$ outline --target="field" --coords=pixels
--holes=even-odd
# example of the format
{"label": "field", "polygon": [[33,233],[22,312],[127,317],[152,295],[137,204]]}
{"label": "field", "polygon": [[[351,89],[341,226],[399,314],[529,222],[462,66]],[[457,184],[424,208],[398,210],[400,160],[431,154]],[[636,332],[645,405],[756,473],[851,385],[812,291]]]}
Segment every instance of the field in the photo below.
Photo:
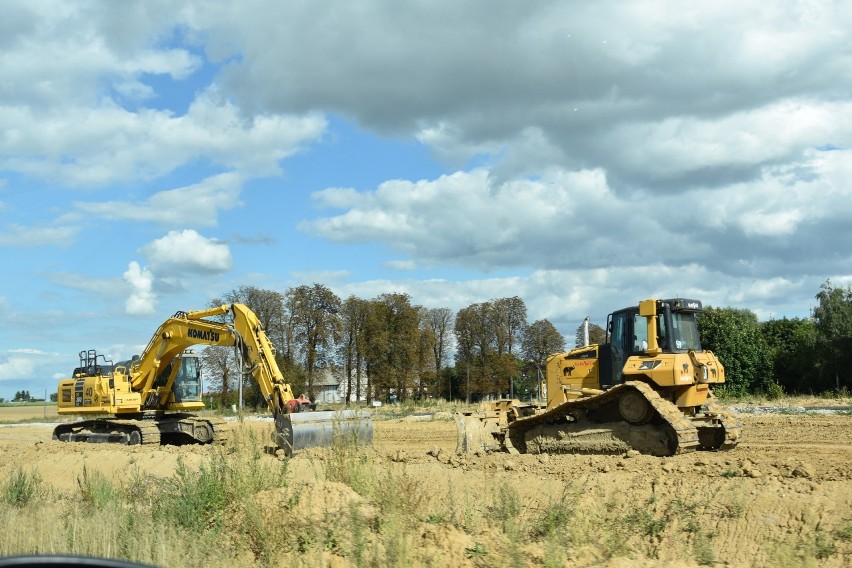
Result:
{"label": "field", "polygon": [[[455,455],[455,423],[447,410],[426,414],[376,415],[374,446],[360,449],[341,441],[331,449],[311,450],[287,461],[274,456],[266,446],[272,423],[256,419],[232,424],[234,443],[226,448],[179,446],[118,448],[95,444],[67,444],[51,441],[50,413],[45,422],[0,425],[0,535],[0,556],[25,553],[71,553],[118,557],[161,566],[526,566],[852,566],[852,417],[849,413],[785,412],[740,413],[745,439],[729,453],[695,453],[667,458],[613,456]],[[42,420],[45,408],[2,408],[0,421]]]}

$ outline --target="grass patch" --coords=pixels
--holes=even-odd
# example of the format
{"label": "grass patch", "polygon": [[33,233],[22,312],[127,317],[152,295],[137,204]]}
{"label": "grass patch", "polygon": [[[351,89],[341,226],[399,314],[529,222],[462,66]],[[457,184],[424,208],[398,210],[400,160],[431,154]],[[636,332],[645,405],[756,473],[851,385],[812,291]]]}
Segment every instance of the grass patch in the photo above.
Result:
{"label": "grass patch", "polygon": [[42,481],[39,475],[35,470],[28,472],[24,470],[22,466],[18,466],[12,473],[7,481],[3,484],[2,489],[3,501],[8,504],[18,507],[25,507],[35,499],[42,491]]}
{"label": "grass patch", "polygon": [[81,475],[77,477],[77,482],[81,498],[84,504],[88,507],[98,509],[115,502],[119,497],[119,491],[110,480],[99,471],[91,471],[84,465],[83,470]]}
{"label": "grass patch", "polygon": [[852,517],[850,517],[845,519],[838,528],[834,531],[834,535],[840,540],[844,542],[852,542]]}

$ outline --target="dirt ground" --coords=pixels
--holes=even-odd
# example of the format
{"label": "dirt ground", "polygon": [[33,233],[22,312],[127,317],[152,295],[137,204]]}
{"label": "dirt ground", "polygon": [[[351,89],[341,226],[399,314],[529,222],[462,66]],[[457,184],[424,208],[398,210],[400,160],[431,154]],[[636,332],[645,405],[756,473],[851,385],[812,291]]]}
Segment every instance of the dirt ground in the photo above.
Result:
{"label": "dirt ground", "polygon": [[[852,566],[852,416],[845,414],[760,414],[738,414],[744,427],[743,440],[735,450],[724,453],[699,452],[666,458],[643,456],[549,456],[494,454],[478,456],[456,456],[456,426],[450,416],[419,417],[374,421],[374,448],[376,459],[418,481],[414,489],[487,516],[486,502],[499,487],[513,487],[529,507],[544,507],[549,501],[564,500],[588,522],[614,508],[628,512],[644,504],[658,518],[665,513],[662,503],[686,503],[708,537],[710,562],[732,566],[790,566],[803,559],[813,565]],[[84,464],[116,477],[132,466],[156,476],[172,476],[179,456],[189,467],[207,458],[211,448],[194,446],[126,447],[116,448],[98,444],[69,444],[51,441],[51,415],[42,423],[0,425],[0,484],[20,465],[37,470],[43,480],[60,491],[73,491]],[[683,529],[647,539],[645,554],[656,561],[641,561],[644,566],[695,566],[697,561],[685,552],[679,536],[690,531],[686,515],[671,520],[685,525]],[[449,564],[463,564],[466,551],[476,547],[470,536],[460,531],[452,534],[424,534],[424,546],[431,540]],[[306,487],[320,482],[322,456],[310,450],[291,460],[289,470],[294,482]],[[0,422],[43,417],[43,408],[5,408],[0,408]],[[590,557],[578,557],[576,565],[641,565]],[[251,422],[251,428],[271,432],[271,422]]]}

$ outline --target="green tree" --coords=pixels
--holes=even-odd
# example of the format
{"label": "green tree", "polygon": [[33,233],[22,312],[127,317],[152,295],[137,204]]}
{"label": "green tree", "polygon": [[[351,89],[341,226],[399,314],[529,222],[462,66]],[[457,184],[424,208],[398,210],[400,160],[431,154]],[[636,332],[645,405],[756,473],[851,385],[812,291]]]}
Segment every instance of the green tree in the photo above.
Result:
{"label": "green tree", "polygon": [[473,304],[458,311],[455,320],[454,327],[458,348],[456,354],[456,364],[460,378],[464,381],[464,389],[466,401],[495,391],[488,364],[494,357],[495,332],[492,325],[491,304],[486,302]]}
{"label": "green tree", "polygon": [[289,325],[293,335],[294,351],[297,346],[302,355],[303,366],[306,374],[307,390],[310,398],[314,399],[316,394],[314,383],[317,369],[331,365],[334,345],[339,340],[342,327],[340,317],[341,299],[325,286],[318,283],[311,286],[304,285],[288,289],[285,295],[285,303],[290,319]]}
{"label": "green tree", "polygon": [[[443,381],[444,389],[441,385],[442,371],[449,346],[449,342],[453,331],[453,313],[451,308],[442,308],[426,309],[422,321],[421,333],[426,346],[431,352],[433,358],[435,377],[435,396],[446,396],[447,400],[451,399],[452,383]],[[452,375],[446,375],[449,380]]]}
{"label": "green tree", "polygon": [[514,381],[519,377],[521,363],[516,355],[520,351],[524,332],[527,326],[527,307],[521,298],[515,296],[511,297],[494,299],[489,302],[489,313],[494,332],[494,353],[489,353],[488,359],[490,363],[489,373],[494,383],[496,394],[513,393]]}
{"label": "green tree", "polygon": [[32,398],[28,390],[23,390],[21,391],[17,391],[15,397],[13,401],[29,402]]}
{"label": "green tree", "polygon": [[520,376],[521,361],[518,356],[526,326],[526,306],[519,297],[495,299],[487,302],[473,304],[461,310],[456,314],[455,331],[459,348],[456,355],[456,366],[458,375],[465,383],[465,393],[476,398],[487,395],[504,395],[512,390],[513,381]]}
{"label": "green tree", "polygon": [[345,387],[345,401],[348,406],[353,397],[354,388],[354,400],[360,401],[362,393],[362,375],[365,345],[365,328],[370,307],[369,302],[351,295],[343,302],[340,313],[341,323],[341,340],[338,347],[339,351],[339,359],[342,364]]}
{"label": "green tree", "polygon": [[395,394],[399,401],[406,399],[417,386],[415,380],[419,348],[419,307],[411,305],[410,298],[406,293],[383,294],[371,301],[365,329],[366,345],[365,351],[368,377],[368,389],[373,393],[383,390],[385,397]]}
{"label": "green tree", "polygon": [[847,388],[852,387],[852,285],[845,288],[833,287],[828,279],[821,287],[820,291],[816,296],[819,302],[813,313],[816,333],[816,346],[820,359],[820,367],[818,388],[822,390]]}
{"label": "green tree", "polygon": [[600,326],[596,324],[589,324],[589,334],[590,344],[604,344],[606,341],[606,333],[604,329]]}
{"label": "green tree", "polygon": [[707,307],[698,320],[702,347],[715,353],[725,367],[726,379],[725,389],[735,394],[740,395],[767,389],[772,382],[772,358],[755,314],[746,309]]}
{"label": "green tree", "polygon": [[[560,334],[549,320],[543,319],[534,322],[527,327],[523,335],[522,344],[523,355],[526,360],[533,364],[535,371],[535,383],[538,384],[544,377],[546,363],[548,356],[565,351],[566,347],[565,338]],[[535,389],[539,395],[539,389]]]}
{"label": "green tree", "polygon": [[788,393],[812,393],[817,390],[818,378],[818,364],[815,346],[816,342],[815,322],[811,319],[787,318],[774,319],[763,322],[760,328],[773,360],[773,370],[774,380]]}

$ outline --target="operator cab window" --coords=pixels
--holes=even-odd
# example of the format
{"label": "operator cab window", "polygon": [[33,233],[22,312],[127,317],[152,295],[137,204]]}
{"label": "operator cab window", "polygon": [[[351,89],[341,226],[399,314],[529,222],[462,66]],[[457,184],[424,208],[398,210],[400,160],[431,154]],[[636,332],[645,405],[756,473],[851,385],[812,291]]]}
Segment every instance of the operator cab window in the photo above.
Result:
{"label": "operator cab window", "polygon": [[647,340],[647,329],[646,318],[636,313],[633,319],[633,333],[632,354],[640,354],[644,352],[648,345]]}

